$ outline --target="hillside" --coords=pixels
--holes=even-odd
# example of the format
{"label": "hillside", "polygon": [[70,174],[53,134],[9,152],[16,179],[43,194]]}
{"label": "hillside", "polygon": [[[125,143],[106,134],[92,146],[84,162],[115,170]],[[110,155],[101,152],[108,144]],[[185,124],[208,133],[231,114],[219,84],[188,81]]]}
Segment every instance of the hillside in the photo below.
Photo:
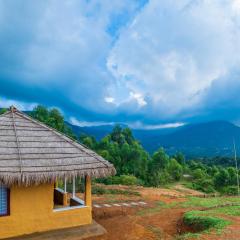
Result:
{"label": "hillside", "polygon": [[[233,138],[235,138],[237,146],[240,146],[240,127],[226,121],[214,121],[212,122],[194,124],[190,124],[182,127],[171,129],[159,129],[153,130],[133,129],[133,134],[150,153],[156,150],[160,147],[164,147],[168,153],[172,154],[178,151],[182,151],[186,156],[191,157],[220,156],[231,156],[233,151]],[[68,124],[78,136],[82,133],[94,136],[98,139],[100,139],[107,134],[111,132],[113,126],[109,125],[93,127],[81,127],[72,125],[68,123]]]}

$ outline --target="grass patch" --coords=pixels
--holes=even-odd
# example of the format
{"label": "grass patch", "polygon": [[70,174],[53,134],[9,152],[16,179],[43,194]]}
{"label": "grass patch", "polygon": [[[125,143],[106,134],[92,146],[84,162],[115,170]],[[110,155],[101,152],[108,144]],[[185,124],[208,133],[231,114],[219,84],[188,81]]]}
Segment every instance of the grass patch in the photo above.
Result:
{"label": "grass patch", "polygon": [[181,240],[196,239],[200,239],[200,238],[202,234],[200,233],[187,233],[180,235],[175,238],[177,240]]}
{"label": "grass patch", "polygon": [[194,230],[199,231],[206,231],[212,229],[216,229],[214,230],[220,231],[232,222],[229,221],[215,216],[211,216],[210,213],[206,213],[202,211],[190,211],[186,213],[185,213],[183,218],[184,224],[193,228]]}
{"label": "grass patch", "polygon": [[206,211],[210,214],[222,214],[232,216],[240,216],[240,206],[225,206],[227,207],[223,207],[210,210]]}
{"label": "grass patch", "polygon": [[153,226],[152,227],[151,225],[146,228],[153,233],[155,235],[156,239],[160,240],[163,239],[163,234],[160,228]]}
{"label": "grass patch", "polygon": [[166,203],[161,201],[158,201],[155,206],[151,208],[147,208],[139,211],[136,213],[140,216],[149,215],[153,215],[158,213],[162,210],[165,209],[172,208],[178,205],[178,203],[177,202],[173,202],[169,204]]}
{"label": "grass patch", "polygon": [[138,211],[137,214],[140,216],[149,215],[153,215],[157,213],[163,209],[164,209],[164,208],[167,204],[161,201],[157,202],[156,206],[152,208],[149,208]]}
{"label": "grass patch", "polygon": [[92,189],[92,193],[95,194],[101,195],[106,194],[119,195],[136,196],[140,196],[142,195],[138,192],[130,190],[113,189],[106,189],[102,187],[98,186],[93,186]]}
{"label": "grass patch", "polygon": [[193,197],[189,197],[187,201],[180,204],[183,207],[187,207],[185,208],[192,207],[203,207],[208,208],[229,203],[239,204],[240,206],[240,198],[236,197],[221,197],[205,198]]}

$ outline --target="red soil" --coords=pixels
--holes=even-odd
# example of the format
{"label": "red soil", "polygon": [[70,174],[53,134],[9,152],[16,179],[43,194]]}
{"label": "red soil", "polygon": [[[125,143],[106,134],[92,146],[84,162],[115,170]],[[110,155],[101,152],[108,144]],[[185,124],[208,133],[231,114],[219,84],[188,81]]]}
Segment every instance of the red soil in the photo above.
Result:
{"label": "red soil", "polygon": [[[185,232],[189,232],[193,231],[182,224],[182,217],[185,212],[191,210],[184,208],[168,208],[155,211],[144,214],[138,214],[140,207],[112,207],[110,208],[104,208],[94,209],[94,219],[99,223],[108,231],[106,235],[99,237],[90,238],[87,240],[151,240],[155,239],[172,240],[177,238],[175,237]],[[194,195],[198,196],[202,194],[199,192],[187,189],[181,186],[177,186],[174,190],[166,189],[145,188],[139,187],[130,190],[138,191],[141,195],[141,197],[131,196],[130,198],[127,196],[114,196],[114,201],[117,202],[140,200],[140,199],[148,203],[144,208],[149,209],[156,207],[159,201],[167,203],[181,202],[186,200],[185,197],[190,195]],[[223,232],[221,236],[215,233],[205,234],[200,238],[204,240],[240,240],[240,218],[233,217],[234,224],[230,226]],[[109,201],[109,197],[103,196],[100,197],[94,196],[94,202],[99,203],[106,203]],[[129,187],[121,186],[108,186],[108,188],[113,188],[126,189]]]}

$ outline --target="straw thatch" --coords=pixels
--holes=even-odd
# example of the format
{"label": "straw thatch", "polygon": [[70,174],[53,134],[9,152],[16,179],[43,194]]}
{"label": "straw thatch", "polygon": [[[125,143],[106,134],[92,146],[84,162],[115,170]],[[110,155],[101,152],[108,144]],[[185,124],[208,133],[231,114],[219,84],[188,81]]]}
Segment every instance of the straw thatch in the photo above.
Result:
{"label": "straw thatch", "polygon": [[22,185],[38,184],[46,182],[53,182],[57,179],[70,178],[79,176],[83,177],[87,175],[96,178],[109,176],[115,174],[115,170],[114,166],[91,150],[60,133],[54,130],[12,107],[4,114],[0,115],[0,182],[7,185],[17,184]]}

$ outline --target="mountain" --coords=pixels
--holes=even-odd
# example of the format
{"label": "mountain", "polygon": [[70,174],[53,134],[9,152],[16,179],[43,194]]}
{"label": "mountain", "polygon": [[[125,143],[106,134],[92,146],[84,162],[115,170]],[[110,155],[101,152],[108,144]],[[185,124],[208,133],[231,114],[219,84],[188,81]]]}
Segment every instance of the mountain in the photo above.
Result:
{"label": "mountain", "polygon": [[[173,154],[179,151],[183,152],[188,157],[200,157],[223,156],[232,156],[233,152],[233,138],[236,142],[236,145],[240,147],[240,127],[226,121],[213,121],[211,122],[201,123],[195,124],[191,124],[176,128],[158,129],[153,130],[133,129],[134,136],[141,142],[145,149],[152,153],[160,147],[164,147],[169,154]],[[80,127],[72,125],[68,123],[78,137],[82,133],[94,136],[99,140],[106,135],[111,132],[114,126],[110,125],[90,127]]]}
{"label": "mountain", "polygon": [[82,127],[70,124],[69,122],[65,122],[73,131],[77,136],[81,136],[79,135],[84,134],[91,136],[93,136],[98,140],[99,140],[111,132],[114,126],[115,125],[104,125],[98,126]]}
{"label": "mountain", "polygon": [[173,154],[179,151],[183,152],[186,156],[191,157],[200,157],[223,156],[233,156],[233,139],[235,139],[237,146],[240,146],[240,128],[234,124],[224,121],[215,121],[211,122],[196,124],[192,124],[184,126],[178,129],[174,132],[166,135],[162,135],[152,140],[148,139],[142,139],[142,143],[147,149],[151,151],[149,144],[152,144],[152,146],[157,147],[163,146],[167,151],[168,153]]}

